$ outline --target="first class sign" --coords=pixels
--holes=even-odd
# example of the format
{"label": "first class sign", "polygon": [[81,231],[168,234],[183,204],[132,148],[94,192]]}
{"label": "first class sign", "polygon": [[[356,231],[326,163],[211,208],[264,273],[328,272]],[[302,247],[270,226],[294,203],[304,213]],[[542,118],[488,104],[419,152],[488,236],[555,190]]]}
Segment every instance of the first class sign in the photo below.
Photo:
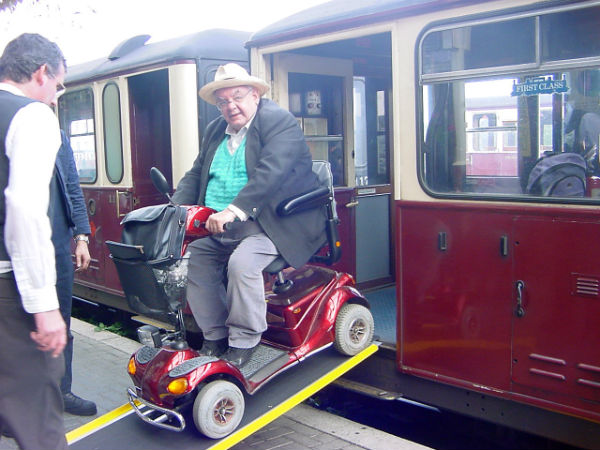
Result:
{"label": "first class sign", "polygon": [[523,83],[513,83],[513,89],[511,95],[514,96],[525,96],[545,94],[563,93],[568,91],[567,82],[565,78],[559,80],[555,80],[550,77],[537,77],[533,78],[526,78]]}

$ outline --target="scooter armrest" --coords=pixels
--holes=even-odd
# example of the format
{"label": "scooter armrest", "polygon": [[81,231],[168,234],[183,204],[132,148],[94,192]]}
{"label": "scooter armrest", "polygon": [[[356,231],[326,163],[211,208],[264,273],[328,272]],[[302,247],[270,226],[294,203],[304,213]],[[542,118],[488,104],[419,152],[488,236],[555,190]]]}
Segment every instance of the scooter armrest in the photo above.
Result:
{"label": "scooter armrest", "polygon": [[324,205],[331,201],[331,195],[330,190],[326,187],[321,187],[315,190],[295,196],[285,200],[280,203],[277,208],[277,214],[284,217],[296,213]]}

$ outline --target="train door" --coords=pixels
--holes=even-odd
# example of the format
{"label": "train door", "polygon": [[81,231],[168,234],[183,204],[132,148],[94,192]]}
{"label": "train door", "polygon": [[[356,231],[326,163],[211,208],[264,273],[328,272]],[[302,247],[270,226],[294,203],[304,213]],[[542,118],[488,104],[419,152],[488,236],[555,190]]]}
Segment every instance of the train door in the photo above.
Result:
{"label": "train door", "polygon": [[[103,104],[103,113],[104,123],[115,120],[124,125],[125,132],[112,137],[104,124],[105,157],[105,186],[100,189],[102,213],[95,216],[101,232],[97,233],[94,240],[99,257],[103,260],[105,277],[101,287],[102,291],[121,295],[122,289],[108,248],[105,244],[106,240],[120,241],[122,228],[120,222],[127,213],[134,209],[166,201],[152,185],[149,175],[151,166],[157,166],[171,182],[171,147],[168,69],[161,69],[156,71],[126,77],[126,109],[116,104],[111,108],[108,104]],[[120,156],[120,172],[114,169],[119,165]],[[106,296],[102,302],[110,303]],[[120,298],[117,306],[123,307]],[[129,145],[124,144],[128,137]]]}
{"label": "train door", "polygon": [[273,59],[276,89],[273,93],[274,100],[294,114],[304,132],[313,159],[330,161],[333,174],[338,213],[340,220],[340,235],[343,247],[343,256],[341,261],[337,263],[336,269],[355,274],[355,260],[352,256],[355,248],[354,229],[354,211],[353,190],[347,181],[352,177],[347,173],[354,168],[347,165],[347,156],[353,146],[353,136],[347,132],[352,128],[351,118],[352,98],[352,67],[350,62],[342,59],[284,53],[275,55]]}
{"label": "train door", "polygon": [[390,153],[389,100],[391,96],[391,41],[389,32],[297,49],[292,52],[276,53],[270,60],[273,67],[275,90],[273,94],[275,100],[294,114],[302,127],[314,159],[325,159],[330,161],[333,173],[343,249],[343,256],[335,268],[353,274],[361,287],[380,285],[393,280],[391,222],[390,216],[392,185]]}
{"label": "train door", "polygon": [[103,172],[99,166],[99,161],[102,161],[101,150],[97,146],[97,116],[96,93],[101,87],[93,85],[70,91],[60,97],[58,107],[60,126],[70,139],[85,200],[91,228],[90,252],[91,258],[90,269],[83,274],[77,274],[78,277],[84,277],[87,284],[99,286],[104,283],[105,275],[105,261],[103,257],[102,241],[96,238],[104,234],[104,226],[99,220],[101,211],[107,210],[108,206],[103,204],[105,198],[100,187]]}
{"label": "train door", "polygon": [[392,237],[390,233],[391,182],[390,175],[390,141],[388,133],[390,116],[388,99],[391,95],[391,79],[384,74],[354,76],[354,125],[355,149],[354,153],[355,179],[354,200],[356,204],[356,277],[361,286],[386,283],[392,281]]}
{"label": "train door", "polygon": [[171,179],[171,146],[168,71],[164,69],[124,78],[118,78],[96,83],[89,87],[69,92],[61,97],[59,103],[59,120],[70,137],[87,206],[92,232],[89,251],[92,257],[91,270],[76,274],[75,295],[122,308],[122,290],[105,241],[110,240],[120,241],[121,231],[120,222],[123,216],[134,209],[164,201],[152,186],[149,177],[150,166],[157,166]]}
{"label": "train door", "polygon": [[133,76],[128,78],[130,120],[132,175],[133,185],[129,195],[132,195],[132,205],[137,208],[159,203],[164,203],[165,199],[156,190],[152,184],[149,175],[151,167],[156,167],[162,171],[170,185],[173,185],[171,165],[171,139],[168,68]]}
{"label": "train door", "polygon": [[513,336],[512,357],[512,377],[515,392],[529,394],[538,389],[588,400],[597,401],[600,386],[598,380],[600,354],[596,345],[589,345],[591,337],[587,330],[595,327],[596,320],[600,315],[598,300],[600,296],[600,274],[598,270],[596,254],[600,246],[600,223],[591,221],[575,222],[563,219],[549,221],[532,218],[517,218],[514,222],[514,237],[515,243]]}
{"label": "train door", "polygon": [[[596,185],[599,175],[598,145],[600,132],[600,66],[597,59],[598,50],[585,46],[597,32],[591,19],[600,17],[600,9],[596,6],[549,13],[539,17],[525,16],[481,24],[447,24],[424,34],[420,43],[422,134],[419,167],[422,183],[430,197],[417,197],[402,208],[403,290],[403,363],[436,379],[462,380],[507,393],[515,398],[597,420],[600,388],[600,352],[595,344],[599,335],[594,319],[600,314],[598,258],[600,223]],[[580,65],[582,56],[597,58],[594,67]],[[556,33],[571,26],[568,40]],[[434,215],[415,214],[418,209],[435,211]]]}

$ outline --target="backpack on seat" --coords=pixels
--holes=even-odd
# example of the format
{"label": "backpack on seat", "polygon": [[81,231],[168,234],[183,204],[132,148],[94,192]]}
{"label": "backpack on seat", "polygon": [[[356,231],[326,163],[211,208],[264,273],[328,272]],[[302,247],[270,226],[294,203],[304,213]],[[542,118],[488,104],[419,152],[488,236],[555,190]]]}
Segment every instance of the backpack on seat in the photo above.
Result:
{"label": "backpack on seat", "polygon": [[581,197],[585,196],[586,188],[586,171],[587,167],[584,159],[581,155],[574,153],[548,153],[538,159],[529,175],[526,191],[529,194],[541,196],[564,197]]}

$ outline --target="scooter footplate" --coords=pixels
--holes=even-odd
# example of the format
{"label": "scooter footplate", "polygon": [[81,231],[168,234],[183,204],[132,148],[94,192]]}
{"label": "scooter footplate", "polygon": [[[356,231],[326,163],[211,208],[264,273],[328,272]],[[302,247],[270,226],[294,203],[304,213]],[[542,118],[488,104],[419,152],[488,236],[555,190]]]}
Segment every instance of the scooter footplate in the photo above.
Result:
{"label": "scooter footplate", "polygon": [[245,378],[248,379],[262,368],[279,358],[285,355],[287,360],[287,353],[288,352],[260,344],[253,354],[250,360],[240,368],[240,371]]}

